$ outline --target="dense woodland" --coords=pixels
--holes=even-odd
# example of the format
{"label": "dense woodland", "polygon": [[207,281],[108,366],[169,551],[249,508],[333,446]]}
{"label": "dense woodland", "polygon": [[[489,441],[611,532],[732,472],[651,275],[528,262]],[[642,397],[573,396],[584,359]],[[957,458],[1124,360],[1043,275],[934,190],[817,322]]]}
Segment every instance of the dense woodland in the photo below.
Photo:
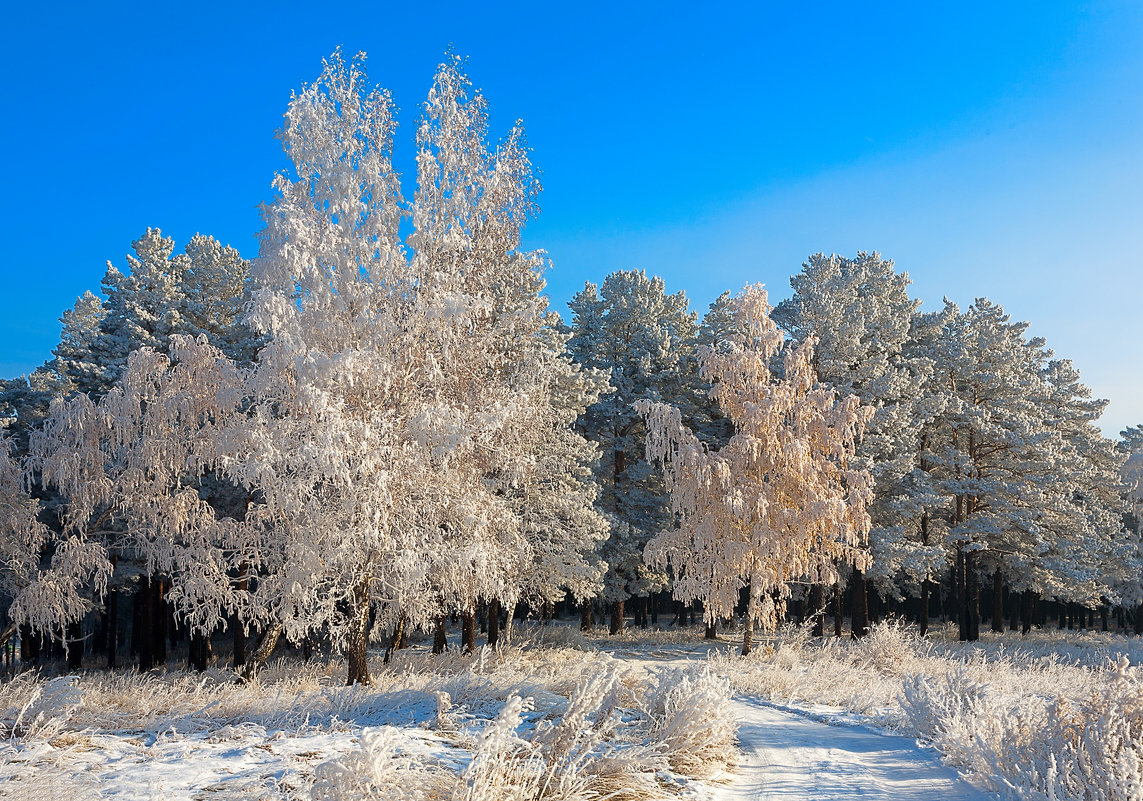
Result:
{"label": "dense woodland", "polygon": [[642,271],[619,271],[576,294],[565,323],[542,295],[546,255],[520,249],[520,235],[541,191],[520,124],[490,146],[485,102],[452,59],[439,69],[415,134],[417,175],[409,198],[391,162],[397,129],[389,94],[370,86],[360,60],[337,56],[290,102],[281,136],[290,166],[275,178],[258,257],[251,261],[206,235],[182,246],[150,228],[134,243],[125,270],[109,265],[99,295],[87,293],[66,313],[54,357],[30,375],[1,383],[0,406],[8,429],[0,460],[0,590],[7,664],[59,658],[78,668],[86,652],[102,653],[108,667],[164,664],[172,643],[187,642],[191,664],[201,671],[217,653],[249,676],[280,643],[345,654],[349,684],[370,682],[366,650],[373,641],[392,653],[415,631],[434,634],[434,649],[445,649],[447,626],[460,625],[462,648],[474,649],[478,625],[494,646],[521,615],[579,615],[582,627],[702,623],[711,637],[730,620],[743,619],[743,651],[749,651],[754,627],[804,621],[818,635],[865,635],[872,619],[894,614],[916,622],[923,634],[935,620],[955,620],[961,640],[976,640],[981,628],[1084,627],[1143,632],[1143,545],[1140,538],[1143,425],[1109,441],[1095,425],[1106,403],[1092,398],[1075,368],[988,298],[924,313],[909,295],[909,277],[876,252],[810,256],[791,280],[793,296],[772,308],[760,286],[723,294],[700,318],[685,297]]}

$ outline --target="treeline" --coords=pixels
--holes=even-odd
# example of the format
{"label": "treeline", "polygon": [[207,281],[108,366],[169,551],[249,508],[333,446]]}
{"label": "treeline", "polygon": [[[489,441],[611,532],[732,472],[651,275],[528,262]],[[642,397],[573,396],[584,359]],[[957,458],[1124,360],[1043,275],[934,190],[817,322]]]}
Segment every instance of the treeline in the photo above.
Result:
{"label": "treeline", "polygon": [[[103,651],[110,668],[127,648],[143,670],[165,661],[169,642],[186,638],[193,667],[205,668],[214,636],[229,632],[235,666],[250,674],[283,638],[304,652],[320,646],[346,654],[349,682],[368,682],[367,645],[402,648],[411,630],[431,632],[440,651],[450,617],[459,621],[463,648],[474,648],[479,625],[495,643],[524,611],[578,608],[586,629],[606,610],[617,633],[630,613],[645,626],[677,595],[676,620],[702,608],[709,632],[741,602],[749,623],[813,617],[822,634],[828,613],[861,636],[872,614],[905,613],[926,629],[935,613],[958,621],[962,639],[977,639],[981,620],[1020,619],[1025,630],[1061,610],[1062,621],[1143,621],[1139,527],[1131,508],[1143,449],[1143,426],[1112,443],[1094,425],[1106,402],[1093,400],[1074,368],[988,300],[921,314],[904,274],[876,253],[811,257],[792,280],[794,296],[772,310],[759,290],[720,297],[700,321],[684,297],[640,271],[617,272],[575,296],[570,326],[546,308],[543,254],[518,249],[539,189],[520,126],[489,147],[485,105],[453,60],[440,67],[418,126],[416,190],[409,201],[391,164],[395,124],[388,94],[369,86],[360,61],[335,56],[289,105],[282,137],[291,167],[275,179],[258,258],[251,262],[209,237],[195,236],[182,251],[153,228],[136,241],[125,272],[109,265],[100,297],[87,292],[62,318],[61,341],[44,367],[0,387],[8,434],[0,460],[0,587],[9,643],[18,629],[24,661],[55,653],[78,667],[83,649]],[[702,470],[686,476],[677,459],[686,452]]]}

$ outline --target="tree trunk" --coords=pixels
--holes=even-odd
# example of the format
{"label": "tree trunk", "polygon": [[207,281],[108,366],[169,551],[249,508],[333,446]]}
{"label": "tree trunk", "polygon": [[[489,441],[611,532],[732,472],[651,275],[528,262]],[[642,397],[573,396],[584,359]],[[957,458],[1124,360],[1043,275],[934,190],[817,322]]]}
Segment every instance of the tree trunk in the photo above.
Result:
{"label": "tree trunk", "polygon": [[1108,608],[1107,604],[1103,604],[1100,608],[1101,631],[1106,632],[1109,630],[1108,621]]}
{"label": "tree trunk", "polygon": [[167,622],[169,616],[165,599],[165,581],[159,578],[152,578],[151,585],[153,596],[151,606],[151,614],[153,637],[153,657],[157,666],[165,666],[167,658]]}
{"label": "tree trunk", "polygon": [[358,684],[369,685],[370,679],[367,658],[370,610],[369,587],[368,580],[362,580],[354,589],[353,594],[350,627],[347,645],[347,686]]}
{"label": "tree trunk", "polygon": [[404,647],[406,620],[406,615],[402,612],[395,626],[384,655],[383,662],[387,664],[390,662],[395,651]]}
{"label": "tree trunk", "polygon": [[461,613],[462,633],[461,648],[463,654],[472,654],[475,650],[476,639],[475,626],[475,613],[471,610],[467,610]]}
{"label": "tree trunk", "polygon": [[863,573],[855,568],[851,580],[851,627],[853,637],[858,638],[867,635],[869,631],[868,602],[867,583]]}
{"label": "tree trunk", "polygon": [[197,672],[203,672],[206,670],[210,655],[210,639],[204,634],[195,630],[190,636],[189,655],[189,659],[190,667]]}
{"label": "tree trunk", "polygon": [[931,583],[927,579],[922,581],[921,586],[921,591],[919,615],[919,626],[920,636],[923,637],[927,635],[930,621],[930,603]]}
{"label": "tree trunk", "polygon": [[517,608],[517,602],[513,601],[504,611],[505,623],[504,629],[502,633],[503,646],[511,646],[513,626]]}
{"label": "tree trunk", "polygon": [[487,617],[487,640],[489,647],[494,648],[498,646],[500,627],[500,618],[501,606],[499,600],[494,599],[488,602]]}
{"label": "tree trunk", "polygon": [[106,606],[107,612],[106,645],[107,669],[115,669],[117,665],[116,653],[118,642],[119,589],[113,587],[108,590]]}
{"label": "tree trunk", "polygon": [[[244,624],[237,615],[232,615],[231,620],[233,649],[232,654],[232,665],[235,670],[239,670],[245,666],[247,659],[247,633]],[[249,589],[249,565],[245,561],[240,564],[236,585],[236,590],[245,591]]]}
{"label": "tree trunk", "polygon": [[823,638],[825,629],[824,588],[822,584],[815,583],[811,585],[808,603],[808,613],[813,617],[813,623],[812,636],[819,638]]}
{"label": "tree trunk", "polygon": [[262,633],[254,652],[243,667],[241,682],[251,682],[259,669],[266,663],[273,652],[284,628],[280,622],[273,623]]}
{"label": "tree trunk", "polygon": [[717,621],[711,620],[706,623],[704,638],[708,640],[717,640]]}
{"label": "tree trunk", "polygon": [[73,621],[67,625],[66,634],[66,660],[69,671],[77,671],[81,669],[84,646],[80,621]]}
{"label": "tree trunk", "polygon": [[1143,603],[1140,603],[1135,612],[1133,624],[1134,633],[1137,635],[1143,635]]}
{"label": "tree trunk", "polygon": [[247,658],[247,634],[244,625],[236,614],[231,617],[232,643],[232,665],[235,670],[239,670],[246,664]]}
{"label": "tree trunk", "polygon": [[434,629],[434,641],[432,651],[433,654],[443,654],[447,647],[446,617],[440,614],[436,619]]}
{"label": "tree trunk", "polygon": [[610,620],[609,635],[615,635],[621,633],[624,628],[624,600],[612,602],[610,612]]}
{"label": "tree trunk", "polygon": [[833,584],[833,603],[834,627],[835,637],[841,638],[843,634],[842,597],[840,582]]}
{"label": "tree trunk", "polygon": [[137,628],[133,633],[137,646],[140,673],[151,670],[155,666],[154,651],[153,608],[154,592],[152,588],[152,581],[148,576],[140,579],[134,601],[137,613]]}
{"label": "tree trunk", "polygon": [[1004,633],[1004,618],[1003,593],[1004,585],[1002,572],[998,566],[993,575],[993,589],[991,630],[996,633]]}
{"label": "tree trunk", "polygon": [[581,605],[580,612],[581,616],[580,625],[581,631],[587,633],[591,633],[593,629],[593,611],[592,607],[594,600],[586,600]]}
{"label": "tree trunk", "polygon": [[757,594],[754,586],[756,579],[752,578],[749,590],[746,617],[744,624],[743,642],[741,652],[741,656],[747,656],[751,653],[753,644],[753,630],[754,624],[758,611]]}
{"label": "tree trunk", "polygon": [[971,642],[979,640],[980,612],[980,601],[979,572],[977,568],[977,557],[978,551],[973,550],[966,553],[965,558],[965,577],[968,603],[967,608],[968,638]]}

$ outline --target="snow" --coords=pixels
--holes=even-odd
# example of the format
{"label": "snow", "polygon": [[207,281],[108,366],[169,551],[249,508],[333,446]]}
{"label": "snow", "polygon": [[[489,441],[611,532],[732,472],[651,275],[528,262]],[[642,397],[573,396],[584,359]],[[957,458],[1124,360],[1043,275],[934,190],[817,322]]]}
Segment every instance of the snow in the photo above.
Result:
{"label": "snow", "polygon": [[995,798],[958,777],[956,771],[942,765],[935,751],[920,748],[914,739],[882,733],[868,726],[844,722],[840,717],[829,723],[821,719],[823,715],[794,707],[780,707],[757,698],[739,696],[733,705],[739,718],[740,761],[732,784],[715,792],[715,801],[745,801],[749,799],[780,799],[784,801],[831,801],[835,799],[868,799],[872,801],[982,801]]}

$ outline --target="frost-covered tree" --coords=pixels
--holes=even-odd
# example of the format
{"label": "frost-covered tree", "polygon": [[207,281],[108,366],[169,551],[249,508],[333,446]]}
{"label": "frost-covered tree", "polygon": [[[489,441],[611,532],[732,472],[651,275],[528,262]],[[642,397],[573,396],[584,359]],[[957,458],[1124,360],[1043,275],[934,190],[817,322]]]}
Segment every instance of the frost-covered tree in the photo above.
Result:
{"label": "frost-covered tree", "polygon": [[[204,638],[233,613],[245,620],[256,616],[248,594],[236,591],[228,571],[246,556],[248,527],[210,504],[202,480],[228,464],[243,398],[243,376],[225,355],[205,341],[176,336],[170,340],[170,357],[146,347],[133,353],[118,384],[97,400],[83,393],[53,401],[49,417],[31,439],[31,463],[46,487],[58,492],[62,499],[61,530],[55,548],[88,547],[100,561],[100,570],[109,576],[115,559],[127,559],[141,566],[142,579],[136,595],[148,637],[153,618],[163,613],[152,604],[167,586],[166,599],[193,634]],[[149,647],[139,653],[143,669],[152,666]],[[96,597],[103,592],[101,584],[90,588]]]}
{"label": "frost-covered tree", "polygon": [[[765,289],[751,285],[735,301],[738,331],[717,348],[700,348],[700,375],[712,385],[710,393],[733,424],[736,432],[724,447],[710,450],[684,425],[678,408],[644,399],[635,405],[648,420],[647,447],[649,456],[662,465],[678,527],[658,533],[646,549],[647,560],[657,566],[671,565],[675,574],[674,593],[684,601],[702,599],[708,623],[733,613],[741,588],[750,588],[742,653],[750,653],[754,624],[776,624],[775,606],[789,595],[789,582],[800,579],[831,583],[837,580],[837,564],[849,562],[866,569],[869,559],[862,547],[870,525],[867,509],[872,500],[872,475],[852,463],[857,443],[873,411],[851,394],[841,399],[834,390],[819,383],[813,367],[814,338],[783,347],[783,336],[771,318]],[[781,355],[781,375],[772,373],[771,362]]]}
{"label": "frost-covered tree", "polygon": [[598,553],[609,532],[607,519],[596,507],[598,492],[593,469],[599,457],[599,447],[576,430],[575,423],[607,386],[606,374],[572,363],[565,352],[568,335],[555,317],[546,327],[541,341],[553,376],[550,401],[546,406],[546,420],[532,430],[533,441],[529,446],[537,461],[534,478],[521,488],[519,500],[523,529],[532,553],[531,564],[522,577],[521,599],[534,606],[561,601],[569,592],[580,603],[594,598],[601,590],[606,565]]}
{"label": "frost-covered tree", "polygon": [[99,335],[91,341],[88,361],[77,363],[77,369],[87,373],[97,368],[101,375],[101,385],[90,390],[98,393],[108,390],[124,372],[130,353],[146,346],[157,352],[164,352],[171,334],[179,328],[181,298],[180,283],[186,268],[185,259],[173,257],[175,245],[171,238],[164,237],[159,229],[148,228],[142,237],[132,243],[133,255],[127,255],[128,270],[125,274],[109,262],[102,283],[102,290],[105,297]]}
{"label": "frost-covered tree", "polygon": [[17,626],[25,626],[28,630],[45,634],[61,634],[67,625],[77,622],[91,607],[90,588],[98,592],[105,583],[109,572],[105,554],[100,544],[84,538],[56,540],[51,531],[40,519],[40,504],[28,494],[29,482],[23,465],[12,455],[9,440],[0,438],[0,600],[5,610],[5,625],[0,642],[7,642]]}
{"label": "frost-covered tree", "polygon": [[[778,305],[774,313],[777,323],[798,343],[816,337],[815,366],[820,379],[844,396],[853,395],[875,410],[856,453],[862,465],[873,472],[876,483],[875,501],[870,509],[873,525],[870,540],[875,578],[893,593],[902,579],[919,583],[930,578],[932,557],[940,558],[940,551],[917,541],[923,504],[904,487],[917,467],[917,432],[924,424],[919,388],[923,386],[930,362],[906,357],[912,321],[919,302],[908,297],[909,278],[876,252],[860,252],[853,258],[818,253],[811,256],[791,280],[794,296]],[[854,634],[865,634],[868,622],[865,574],[859,569],[850,576]],[[815,605],[820,608],[820,592],[814,591]]]}
{"label": "frost-covered tree", "polygon": [[78,299],[72,309],[65,311],[60,319],[62,326],[60,341],[53,353],[56,358],[56,372],[68,381],[75,392],[98,393],[105,389],[101,366],[93,361],[92,351],[107,312],[102,301],[88,290]]}
{"label": "frost-covered tree", "polygon": [[1100,436],[1094,424],[1105,402],[1093,400],[1069,362],[1052,360],[1044,339],[1026,336],[1028,323],[1013,322],[1000,306],[981,297],[964,313],[947,301],[934,357],[936,382],[947,399],[923,456],[932,467],[935,489],[946,497],[947,523],[946,539],[953,565],[953,587],[962,640],[979,637],[980,577],[991,573],[997,595],[1006,581],[1016,590],[1031,591],[1070,602],[1096,603],[1109,592],[1107,569],[1115,559],[1118,522],[1116,494],[1118,464],[1111,444]]}
{"label": "frost-covered tree", "polygon": [[607,276],[600,287],[590,283],[568,304],[573,312],[573,334],[567,346],[576,363],[609,373],[612,390],[588,408],[579,423],[587,438],[600,445],[602,453],[597,472],[600,489],[599,504],[611,520],[611,533],[602,553],[608,565],[603,598],[611,604],[612,633],[622,629],[625,599],[661,590],[667,583],[667,574],[649,567],[641,557],[649,538],[669,524],[671,513],[662,477],[648,464],[644,453],[645,429],[643,420],[631,405],[640,399],[666,403],[682,408],[688,420],[693,419],[699,398],[694,381],[694,352],[697,321],[683,292],[667,295],[663,280],[640,271],[618,271]]}
{"label": "frost-covered tree", "polygon": [[[360,58],[347,63],[335,53],[317,81],[292,98],[281,137],[294,169],[274,179],[279,198],[266,209],[261,253],[252,267],[256,285],[251,323],[268,338],[255,371],[255,399],[244,476],[264,500],[255,517],[276,532],[287,559],[258,582],[289,637],[298,638],[323,627],[349,656],[348,682],[369,682],[365,645],[381,625],[428,625],[446,611],[459,611],[466,619],[466,641],[478,598],[497,598],[514,605],[531,553],[521,525],[517,490],[531,479],[536,461],[527,434],[544,420],[544,406],[555,367],[535,342],[543,327],[544,302],[537,293],[542,257],[518,250],[521,227],[533,208],[537,187],[519,125],[494,151],[486,145],[486,105],[451,59],[439,69],[418,129],[417,192],[407,209],[392,164],[393,112],[388,93],[369,87]],[[398,229],[406,210],[413,220],[406,248]]]}

